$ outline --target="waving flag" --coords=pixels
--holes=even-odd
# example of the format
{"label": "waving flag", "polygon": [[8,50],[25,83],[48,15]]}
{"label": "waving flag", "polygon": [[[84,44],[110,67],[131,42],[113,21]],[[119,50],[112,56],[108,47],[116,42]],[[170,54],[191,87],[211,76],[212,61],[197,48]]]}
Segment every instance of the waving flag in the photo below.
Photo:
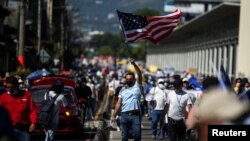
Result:
{"label": "waving flag", "polygon": [[219,82],[220,86],[223,90],[228,90],[233,91],[233,89],[230,79],[223,66],[222,64],[220,67],[220,71],[218,75]]}
{"label": "waving flag", "polygon": [[119,19],[125,35],[126,39],[126,43],[130,42],[134,42],[138,40],[145,39],[147,39],[154,43],[156,43],[160,41],[170,35],[173,30],[178,24],[180,20],[180,18],[182,14],[180,10],[176,10],[175,12],[164,16],[145,16],[137,15],[130,13],[126,13],[118,11],[117,12]]}
{"label": "waving flag", "polygon": [[196,88],[198,88],[202,91],[204,91],[204,88],[203,87],[197,80],[192,74],[188,81],[190,85],[192,85]]}
{"label": "waving flag", "polygon": [[211,60],[210,64],[211,63],[213,71],[217,73],[217,77],[219,82],[219,86],[217,86],[225,92],[234,92],[232,84],[228,75],[225,70],[224,65],[223,67],[222,63],[220,67],[218,71],[216,67],[216,66]]}

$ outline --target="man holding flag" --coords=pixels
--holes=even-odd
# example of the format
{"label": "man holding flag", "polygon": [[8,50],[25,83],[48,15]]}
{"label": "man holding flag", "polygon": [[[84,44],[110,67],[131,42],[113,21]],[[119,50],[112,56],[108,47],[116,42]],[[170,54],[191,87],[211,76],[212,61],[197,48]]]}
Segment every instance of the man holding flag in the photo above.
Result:
{"label": "man holding flag", "polygon": [[121,116],[120,121],[122,133],[122,141],[128,141],[130,129],[132,130],[134,141],[140,141],[141,139],[141,114],[140,109],[141,91],[140,87],[142,84],[142,74],[134,59],[130,59],[130,63],[134,66],[138,78],[136,79],[134,73],[129,72],[125,74],[125,78],[126,82],[124,87],[120,90],[117,103],[116,103],[114,112],[111,118],[111,121],[114,122],[116,121],[116,117],[119,111],[120,113]]}
{"label": "man holding flag", "polygon": [[[177,10],[173,13],[168,15],[162,16],[144,16],[121,12],[117,10],[118,17],[125,36],[125,42],[127,45],[128,57],[130,58],[129,50],[128,45],[129,42],[134,42],[143,39],[149,40],[154,43],[157,43],[163,39],[170,35],[173,30],[178,24],[180,20],[181,14],[181,10]],[[135,141],[141,141],[141,115],[140,110],[139,100],[141,96],[141,91],[139,85],[143,84],[142,83],[142,78],[141,71],[135,63],[133,59],[129,61],[134,67],[137,73],[138,79],[136,84],[135,81],[135,77],[133,73],[129,73],[125,75],[126,83],[126,87],[123,88],[119,94],[119,99],[115,107],[115,111],[112,116],[111,121],[114,123],[117,112],[121,107],[121,117],[122,137],[122,141],[128,141],[128,136],[129,132],[128,130],[131,125],[132,129],[134,138]]]}

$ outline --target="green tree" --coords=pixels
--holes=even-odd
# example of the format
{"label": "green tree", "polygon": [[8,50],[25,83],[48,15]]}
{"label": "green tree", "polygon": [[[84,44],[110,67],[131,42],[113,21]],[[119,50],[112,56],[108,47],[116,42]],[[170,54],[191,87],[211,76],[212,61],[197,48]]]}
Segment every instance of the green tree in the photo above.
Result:
{"label": "green tree", "polygon": [[139,9],[134,12],[135,13],[139,15],[146,16],[159,16],[160,14],[161,13],[157,11],[152,9],[146,8],[142,8],[144,9]]}
{"label": "green tree", "polygon": [[[106,55],[110,55],[114,56],[119,55],[119,50],[121,47],[122,40],[121,35],[117,35],[108,33],[106,33],[102,35],[97,35],[93,36],[92,40],[90,44],[95,47],[97,51],[101,50],[98,55],[105,55],[100,53],[104,52],[103,51],[103,49],[101,48],[106,47],[107,49],[107,45],[110,49],[110,53],[109,51],[110,54],[104,54]],[[107,53],[106,51],[105,53]]]}
{"label": "green tree", "polygon": [[112,55],[113,53],[112,47],[110,46],[103,46],[99,49],[98,50],[96,53],[96,55],[100,56],[104,55],[105,56]]}

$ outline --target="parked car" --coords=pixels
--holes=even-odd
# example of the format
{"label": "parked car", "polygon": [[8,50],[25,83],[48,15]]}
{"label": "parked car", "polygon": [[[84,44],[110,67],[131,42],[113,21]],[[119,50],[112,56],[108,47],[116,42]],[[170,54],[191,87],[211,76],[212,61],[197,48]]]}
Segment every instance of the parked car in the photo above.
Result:
{"label": "parked car", "polygon": [[[55,81],[60,80],[64,83],[64,88],[63,93],[62,93],[67,100],[69,104],[70,109],[68,112],[65,107],[60,107],[59,119],[59,123],[58,128],[56,131],[56,135],[77,135],[82,136],[83,134],[85,112],[85,108],[79,103],[75,93],[75,89],[76,85],[75,81],[73,79],[58,77],[49,77],[45,78],[42,78],[34,81],[29,89],[31,93],[33,99],[37,107],[38,115],[40,110],[42,101],[43,101],[45,93],[48,92],[51,85],[55,83]],[[41,125],[38,125],[36,130],[31,134],[34,135],[40,135],[44,134],[44,130]]]}

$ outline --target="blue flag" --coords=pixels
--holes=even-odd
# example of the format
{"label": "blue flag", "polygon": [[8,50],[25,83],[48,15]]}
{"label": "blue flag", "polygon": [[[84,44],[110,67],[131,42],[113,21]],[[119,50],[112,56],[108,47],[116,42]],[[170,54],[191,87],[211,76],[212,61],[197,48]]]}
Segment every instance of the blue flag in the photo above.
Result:
{"label": "blue flag", "polygon": [[196,78],[192,75],[189,79],[188,82],[189,80],[189,84],[195,86],[197,88],[198,88],[203,91],[204,89],[202,85],[198,82]]}
{"label": "blue flag", "polygon": [[220,67],[220,72],[218,77],[220,86],[222,89],[226,89],[232,91],[230,90],[234,90],[233,89],[230,79],[223,66],[222,64]]}

